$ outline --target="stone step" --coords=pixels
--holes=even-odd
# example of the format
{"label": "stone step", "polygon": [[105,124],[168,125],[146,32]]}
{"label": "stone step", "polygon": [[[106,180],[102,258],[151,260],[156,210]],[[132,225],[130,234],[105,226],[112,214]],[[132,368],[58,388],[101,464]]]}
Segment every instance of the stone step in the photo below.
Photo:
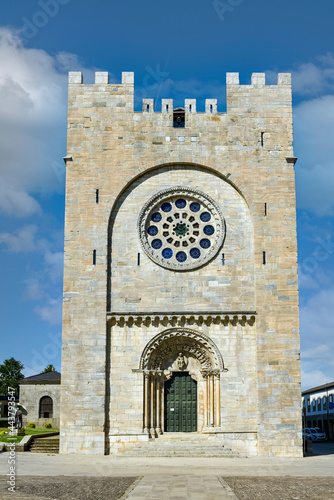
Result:
{"label": "stone step", "polygon": [[236,453],[220,452],[214,453],[204,452],[206,453],[200,452],[194,453],[192,452],[188,453],[180,451],[166,451],[164,452],[155,450],[149,451],[151,450],[142,450],[142,452],[140,453],[133,451],[127,451],[121,454],[122,456],[131,457],[206,457],[210,458],[215,457],[227,457],[225,458],[239,457],[240,455]]}
{"label": "stone step", "polygon": [[59,448],[55,448],[57,449],[31,449],[30,452],[33,453],[40,453],[55,454],[59,454]]}
{"label": "stone step", "polygon": [[218,439],[214,439],[209,440],[208,436],[204,435],[183,435],[180,433],[175,433],[171,437],[170,432],[167,437],[163,435],[156,439],[145,442],[138,443],[120,452],[123,456],[145,456],[149,457],[168,456],[176,456],[183,457],[194,456],[199,457],[203,456],[208,457],[237,457],[242,456],[237,452],[223,446],[223,442]]}
{"label": "stone step", "polygon": [[33,442],[37,443],[50,444],[59,443],[59,439],[47,439],[39,438],[35,439],[34,437]]}
{"label": "stone step", "polygon": [[157,456],[161,456],[198,457],[220,457],[240,457],[239,453],[231,450],[218,448],[209,450],[197,448],[196,450],[192,449],[168,449],[162,448],[158,449],[150,448],[134,448],[131,450],[127,450],[121,455],[130,456],[145,456],[150,457]]}
{"label": "stone step", "polygon": [[42,448],[59,447],[59,443],[51,444],[45,445],[47,444],[35,444],[37,443],[33,444],[32,443],[31,447],[37,448],[35,447]]}
{"label": "stone step", "polygon": [[30,452],[35,453],[51,453],[55,454],[59,453],[59,439],[43,438],[36,438],[38,439],[33,439],[31,444],[30,447]]}

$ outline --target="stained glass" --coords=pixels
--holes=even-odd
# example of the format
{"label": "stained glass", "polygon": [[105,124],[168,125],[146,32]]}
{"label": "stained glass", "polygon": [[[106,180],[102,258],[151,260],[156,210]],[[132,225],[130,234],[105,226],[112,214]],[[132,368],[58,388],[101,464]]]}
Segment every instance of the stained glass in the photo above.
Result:
{"label": "stained glass", "polygon": [[203,230],[206,235],[212,235],[215,231],[214,227],[212,225],[209,225],[205,226]]}
{"label": "stained glass", "polygon": [[147,231],[150,236],[154,236],[158,234],[158,228],[155,226],[149,226],[149,229],[148,227]]}
{"label": "stained glass", "polygon": [[185,200],[181,198],[175,201],[175,203],[176,207],[180,209],[183,209],[186,205],[187,204],[186,200]]}
{"label": "stained glass", "polygon": [[201,240],[200,241],[200,246],[204,249],[206,249],[210,247],[211,245],[210,240],[205,238]]}
{"label": "stained glass", "polygon": [[159,239],[154,239],[151,244],[152,248],[156,249],[160,249],[162,246],[162,241]]}
{"label": "stained glass", "polygon": [[151,219],[154,222],[160,222],[162,218],[162,215],[160,213],[156,212],[152,214]]}
{"label": "stained glass", "polygon": [[197,212],[200,210],[200,204],[197,202],[192,202],[190,205],[190,209],[191,211],[196,213]]}
{"label": "stained glass", "polygon": [[168,259],[172,257],[173,256],[173,252],[172,249],[168,248],[165,248],[162,252],[162,256],[166,259]]}
{"label": "stained glass", "polygon": [[179,262],[183,262],[187,260],[187,256],[186,253],[181,251],[176,254],[176,258]]}
{"label": "stained glass", "polygon": [[208,222],[211,218],[211,216],[209,212],[203,212],[200,216],[201,221],[204,222]]}

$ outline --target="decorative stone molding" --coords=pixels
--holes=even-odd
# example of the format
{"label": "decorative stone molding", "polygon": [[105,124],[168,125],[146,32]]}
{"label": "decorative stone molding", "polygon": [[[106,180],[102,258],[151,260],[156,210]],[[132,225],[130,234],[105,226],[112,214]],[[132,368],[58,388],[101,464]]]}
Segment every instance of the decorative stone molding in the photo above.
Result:
{"label": "decorative stone molding", "polygon": [[247,323],[252,326],[255,322],[256,312],[252,311],[253,312],[223,312],[199,313],[189,312],[180,314],[174,313],[154,312],[156,313],[116,313],[107,313],[107,317],[111,326],[139,326],[143,325],[148,326],[152,324],[154,325],[173,326],[198,325],[205,324],[209,325],[213,323],[216,324],[222,324],[226,326],[230,323],[234,325],[240,324],[244,326]]}
{"label": "decorative stone molding", "polygon": [[198,190],[182,187],[176,187],[158,192],[145,204],[140,213],[138,221],[138,227],[141,244],[149,258],[162,267],[178,271],[188,271],[199,267],[207,263],[214,258],[224,243],[226,230],[224,218],[218,206],[212,198]]}
{"label": "decorative stone molding", "polygon": [[139,367],[143,370],[161,370],[164,361],[175,352],[181,352],[190,355],[198,360],[203,370],[224,370],[224,366],[223,359],[219,350],[215,344],[208,336],[190,329],[182,328],[173,328],[160,333],[151,339],[145,348],[142,354]]}

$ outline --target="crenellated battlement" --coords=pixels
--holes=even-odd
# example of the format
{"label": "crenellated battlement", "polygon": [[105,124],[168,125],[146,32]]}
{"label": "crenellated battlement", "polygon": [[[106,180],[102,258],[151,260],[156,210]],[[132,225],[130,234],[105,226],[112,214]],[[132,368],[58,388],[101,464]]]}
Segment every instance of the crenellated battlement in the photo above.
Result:
{"label": "crenellated battlement", "polygon": [[[95,72],[95,84],[102,85],[109,84],[114,86],[118,84],[113,83],[109,83],[109,72]],[[83,76],[82,72],[69,72],[69,84],[83,84]],[[134,72],[122,72],[122,85],[126,84],[127,85],[134,85]]]}
{"label": "crenellated battlement", "polygon": [[[263,105],[269,105],[274,102],[287,103],[291,103],[291,73],[279,73],[277,77],[277,85],[266,85],[266,73],[252,73],[251,80],[251,84],[240,84],[239,77],[239,73],[226,73],[226,94],[227,110],[231,107],[240,106],[240,100],[245,97],[252,102],[252,98],[256,98],[260,96]],[[82,72],[69,72],[69,85],[72,89],[79,85],[83,85],[84,89],[89,93],[108,93],[110,97],[115,94],[119,95],[123,93],[130,97],[134,101],[134,72],[122,72],[122,79],[121,84],[116,84],[109,81],[109,72],[95,72],[95,84],[84,84]],[[142,100],[142,113],[155,113],[155,102],[153,98],[146,98]],[[205,99],[205,114],[222,114],[217,112],[217,99]],[[197,106],[196,99],[190,99],[186,98],[184,104],[184,110],[186,114],[197,113]],[[173,106],[173,99],[162,99],[161,113],[172,113],[174,109]],[[257,98],[256,107],[259,104]]]}

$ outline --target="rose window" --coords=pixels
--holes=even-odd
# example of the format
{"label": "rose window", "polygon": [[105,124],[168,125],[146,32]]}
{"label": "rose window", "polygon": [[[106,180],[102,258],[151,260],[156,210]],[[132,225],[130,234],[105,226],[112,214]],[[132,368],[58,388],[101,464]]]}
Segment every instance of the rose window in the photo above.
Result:
{"label": "rose window", "polygon": [[197,268],[212,259],[222,246],[225,235],[225,223],[219,208],[211,198],[203,193],[186,188],[175,188],[158,193],[146,203],[141,212],[139,219],[139,229],[141,242],[146,253],[154,262],[166,268],[177,270],[185,270]]}

